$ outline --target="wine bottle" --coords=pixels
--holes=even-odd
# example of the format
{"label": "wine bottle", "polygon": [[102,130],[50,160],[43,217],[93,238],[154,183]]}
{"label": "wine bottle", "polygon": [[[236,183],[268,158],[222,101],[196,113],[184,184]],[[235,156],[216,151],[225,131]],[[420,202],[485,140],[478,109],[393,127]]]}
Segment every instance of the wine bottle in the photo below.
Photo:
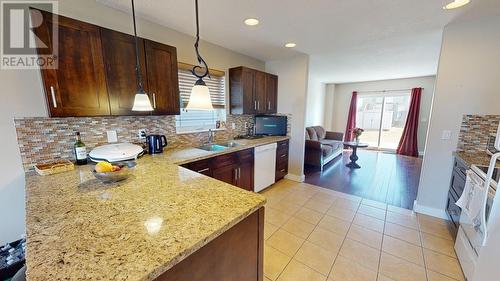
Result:
{"label": "wine bottle", "polygon": [[83,165],[87,164],[87,153],[85,144],[81,141],[81,139],[80,132],[76,132],[76,141],[74,144],[74,151],[77,165]]}

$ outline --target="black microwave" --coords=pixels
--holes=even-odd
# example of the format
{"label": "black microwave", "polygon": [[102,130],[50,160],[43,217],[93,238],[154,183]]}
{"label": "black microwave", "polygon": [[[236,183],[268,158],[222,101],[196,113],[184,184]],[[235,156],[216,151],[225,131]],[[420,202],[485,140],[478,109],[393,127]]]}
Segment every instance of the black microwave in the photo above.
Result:
{"label": "black microwave", "polygon": [[256,115],[254,121],[255,127],[255,135],[278,136],[287,136],[287,116],[267,115]]}

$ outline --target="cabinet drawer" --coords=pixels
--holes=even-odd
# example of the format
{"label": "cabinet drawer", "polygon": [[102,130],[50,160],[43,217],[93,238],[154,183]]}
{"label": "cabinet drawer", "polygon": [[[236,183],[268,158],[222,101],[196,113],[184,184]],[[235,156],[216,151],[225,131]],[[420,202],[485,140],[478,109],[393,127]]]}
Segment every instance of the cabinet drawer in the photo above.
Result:
{"label": "cabinet drawer", "polygon": [[289,144],[289,140],[283,140],[285,141],[281,141],[277,142],[277,150],[287,150],[288,152]]}
{"label": "cabinet drawer", "polygon": [[230,165],[235,165],[237,162],[237,157],[236,153],[229,153],[231,154],[227,154],[219,156],[212,158],[212,167],[215,171],[216,168],[223,167]]}
{"label": "cabinet drawer", "polygon": [[451,188],[455,194],[459,197],[462,195],[465,185],[465,178],[463,178],[460,174],[455,171],[454,171],[452,175],[451,184]]}
{"label": "cabinet drawer", "polygon": [[276,164],[275,179],[277,181],[281,179],[288,174],[288,157],[278,160]]}
{"label": "cabinet drawer", "polygon": [[288,149],[287,151],[276,153],[276,163],[282,162],[284,161],[288,161]]}
{"label": "cabinet drawer", "polygon": [[454,197],[454,195],[450,192],[448,195],[448,199],[446,211],[448,214],[448,215],[455,226],[456,227],[458,228],[459,224],[460,215],[461,213],[461,209],[455,204],[456,200]]}
{"label": "cabinet drawer", "polygon": [[461,176],[461,177],[465,179],[466,177],[466,171],[469,169],[468,166],[461,162],[460,160],[456,159],[455,158],[454,168],[454,172],[455,172]]}
{"label": "cabinet drawer", "polygon": [[188,166],[189,169],[198,173],[200,173],[208,176],[212,176],[212,172],[210,166],[210,159],[203,159],[205,160],[201,160],[194,162],[189,163]]}
{"label": "cabinet drawer", "polygon": [[253,163],[254,157],[254,152],[253,148],[249,148],[251,149],[242,150],[242,151],[235,152],[237,158],[240,163],[241,163],[248,161],[252,161]]}

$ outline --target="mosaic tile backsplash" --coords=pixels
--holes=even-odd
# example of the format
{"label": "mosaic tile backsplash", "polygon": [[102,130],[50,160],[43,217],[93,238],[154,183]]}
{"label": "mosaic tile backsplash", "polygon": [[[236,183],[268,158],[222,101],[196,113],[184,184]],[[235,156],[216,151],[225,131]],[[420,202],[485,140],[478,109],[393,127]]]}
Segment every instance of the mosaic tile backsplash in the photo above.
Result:
{"label": "mosaic tile backsplash", "polygon": [[500,115],[464,115],[463,118],[460,131],[458,144],[457,151],[464,152],[485,152],[487,147],[488,140],[491,135],[496,135],[498,127],[500,120]]}
{"label": "mosaic tile backsplash", "polygon": [[[208,141],[208,132],[176,134],[175,116],[121,116],[119,117],[96,117],[52,118],[43,117],[27,118],[15,118],[15,123],[20,151],[24,168],[28,171],[34,164],[48,162],[58,159],[74,160],[73,146],[75,139],[75,132],[79,131],[88,151],[97,146],[107,143],[107,131],[114,129],[117,133],[119,142],[141,143],[137,136],[139,129],[146,129],[148,134],[161,134],[166,135],[168,142],[168,148],[178,148],[199,146]],[[246,134],[245,121],[253,126],[253,115],[228,115],[226,119],[228,129],[215,132],[215,142],[224,141],[232,139],[237,136]],[[290,120],[292,116],[288,115],[288,134],[290,134]],[[231,129],[231,123],[235,123],[235,130]]]}

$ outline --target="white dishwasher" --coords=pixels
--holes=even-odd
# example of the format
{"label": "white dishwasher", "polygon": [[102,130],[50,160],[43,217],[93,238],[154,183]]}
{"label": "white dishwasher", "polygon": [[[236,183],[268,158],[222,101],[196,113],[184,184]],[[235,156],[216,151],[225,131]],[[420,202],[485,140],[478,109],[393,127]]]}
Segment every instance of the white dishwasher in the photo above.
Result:
{"label": "white dishwasher", "polygon": [[269,144],[255,147],[254,152],[254,192],[258,192],[266,188],[275,183],[276,157],[277,143]]}

